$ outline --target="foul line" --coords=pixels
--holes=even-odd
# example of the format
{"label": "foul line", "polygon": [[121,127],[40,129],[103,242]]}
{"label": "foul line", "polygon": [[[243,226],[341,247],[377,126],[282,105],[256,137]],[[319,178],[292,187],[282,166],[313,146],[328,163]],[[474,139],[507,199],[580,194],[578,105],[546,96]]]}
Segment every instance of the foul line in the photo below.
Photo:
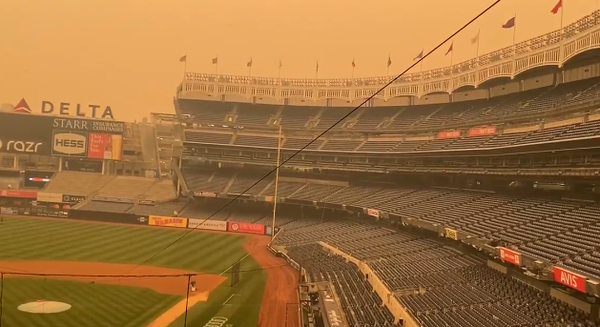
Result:
{"label": "foul line", "polygon": [[221,276],[223,275],[233,268],[235,265],[239,263],[250,255],[250,253],[248,253],[240,259],[234,263],[221,273],[217,276]]}
{"label": "foul line", "polygon": [[227,303],[235,294],[233,293],[229,296],[231,297],[229,297],[224,301],[223,306],[228,305],[226,306],[230,306],[232,305]]}

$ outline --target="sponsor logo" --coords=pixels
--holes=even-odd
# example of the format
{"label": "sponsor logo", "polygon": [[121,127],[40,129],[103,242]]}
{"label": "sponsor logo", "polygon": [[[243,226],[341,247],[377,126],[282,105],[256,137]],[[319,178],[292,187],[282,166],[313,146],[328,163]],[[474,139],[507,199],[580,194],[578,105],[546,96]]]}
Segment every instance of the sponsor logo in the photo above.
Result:
{"label": "sponsor logo", "polygon": [[553,269],[554,277],[555,281],[574,289],[575,289],[583,293],[587,293],[586,286],[586,278],[580,275],[574,273],[565,269],[554,266]]}
{"label": "sponsor logo", "polygon": [[380,216],[380,214],[379,210],[373,209],[368,208],[367,211],[367,215],[377,218],[381,217]]}
{"label": "sponsor logo", "polygon": [[265,230],[265,226],[261,224],[257,224],[241,222],[232,222],[228,223],[229,231],[234,232],[264,235]]}
{"label": "sponsor logo", "polygon": [[42,101],[41,106],[41,113],[46,114],[56,114],[64,116],[68,116],[72,115],[72,111],[74,111],[74,115],[79,117],[83,117],[90,116],[96,118],[109,119],[114,120],[114,117],[111,106],[103,106],[92,104],[86,106],[77,103],[73,104],[66,102],[60,102],[56,107],[54,103],[47,101]]}
{"label": "sponsor logo", "polygon": [[193,229],[205,230],[220,231],[226,231],[227,229],[227,222],[225,221],[214,220],[198,219],[189,219],[188,226],[188,228]]}
{"label": "sponsor logo", "polygon": [[141,216],[140,218],[139,216],[137,220],[142,223],[148,222],[147,221],[146,217]]}
{"label": "sponsor logo", "polygon": [[83,135],[79,134],[69,133],[55,133],[53,140],[53,152],[56,152],[60,154],[73,155],[81,155],[86,153],[86,147],[87,137]]}
{"label": "sponsor logo", "polygon": [[453,229],[449,228],[445,228],[445,237],[448,238],[455,240],[459,240],[458,239],[457,231]]}
{"label": "sponsor logo", "polygon": [[17,113],[24,113],[31,114],[31,110],[25,99],[21,99],[18,103],[13,109],[14,112]]}
{"label": "sponsor logo", "polygon": [[218,316],[212,318],[203,326],[206,327],[227,327],[234,326],[231,324],[226,324],[228,320],[226,317]]}
{"label": "sponsor logo", "polygon": [[13,140],[5,141],[0,140],[0,152],[8,152],[31,153],[36,153],[39,151],[39,147],[42,146],[42,142],[20,141]]}
{"label": "sponsor logo", "polygon": [[149,219],[148,224],[152,226],[166,226],[171,227],[186,228],[187,226],[187,218],[172,217],[162,216],[149,216]]}
{"label": "sponsor logo", "polygon": [[138,204],[143,205],[151,205],[151,206],[155,205],[155,201],[154,200],[150,200],[144,199],[146,200],[140,200],[139,199]]}
{"label": "sponsor logo", "polygon": [[518,266],[520,266],[521,265],[520,260],[520,254],[514,251],[501,247],[500,250],[500,256],[502,260]]}
{"label": "sponsor logo", "polygon": [[67,195],[63,195],[63,202],[66,203],[77,203],[84,202],[86,198],[85,196],[79,196]]}
{"label": "sponsor logo", "polygon": [[125,123],[121,122],[103,121],[92,120],[88,119],[66,118],[53,118],[53,127],[55,128],[69,130],[81,130],[97,132],[101,132],[114,133],[119,134],[124,133],[125,127]]}

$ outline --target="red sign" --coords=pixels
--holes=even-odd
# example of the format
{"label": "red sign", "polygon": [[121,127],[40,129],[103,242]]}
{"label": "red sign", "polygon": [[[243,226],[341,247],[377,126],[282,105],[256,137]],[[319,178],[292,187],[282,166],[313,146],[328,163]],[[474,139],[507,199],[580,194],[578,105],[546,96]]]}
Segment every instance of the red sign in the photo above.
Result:
{"label": "red sign", "polygon": [[22,198],[37,199],[37,192],[35,191],[29,191],[9,190],[0,190],[0,197],[5,197]]}
{"label": "red sign", "polygon": [[471,136],[481,136],[494,135],[497,133],[497,129],[494,125],[490,127],[482,127],[472,128],[468,131],[468,135]]}
{"label": "red sign", "polygon": [[380,213],[379,210],[367,208],[367,214],[370,216],[378,218],[380,217]]}
{"label": "red sign", "polygon": [[438,139],[442,139],[457,138],[461,136],[461,131],[457,130],[453,130],[455,131],[443,131],[438,133],[437,137]]}
{"label": "red sign", "polygon": [[252,234],[257,234],[264,235],[265,230],[265,226],[261,224],[257,224],[241,222],[228,222],[228,231],[232,232]]}
{"label": "red sign", "polygon": [[122,135],[113,134],[89,133],[88,142],[88,159],[122,160],[123,140]]}
{"label": "red sign", "polygon": [[579,275],[565,269],[554,266],[553,268],[554,278],[555,281],[574,289],[586,294],[586,277]]}
{"label": "red sign", "polygon": [[499,247],[500,252],[500,256],[503,261],[508,262],[517,266],[521,266],[521,257],[520,253],[514,251],[503,247]]}

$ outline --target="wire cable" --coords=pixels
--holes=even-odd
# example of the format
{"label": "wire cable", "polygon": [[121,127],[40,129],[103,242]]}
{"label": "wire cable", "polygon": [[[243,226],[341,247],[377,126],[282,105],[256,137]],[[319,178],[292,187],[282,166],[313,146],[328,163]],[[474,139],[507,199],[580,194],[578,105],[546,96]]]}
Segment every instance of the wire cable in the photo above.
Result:
{"label": "wire cable", "polygon": [[326,129],[301,148],[296,151],[286,159],[282,160],[276,167],[252,184],[206,218],[193,229],[189,230],[164,248],[148,258],[142,261],[138,266],[144,265],[174,245],[208,220],[209,220],[231,205],[244,194],[277,171],[282,166],[305,150],[316,141],[325,135],[343,121],[349,117],[371,100],[395,82],[401,77],[436,51],[446,43],[452,40],[455,36],[461,32],[482,16],[499,4],[503,0],[495,0],[494,2],[445,39],[398,75],[396,76],[357,106],[338,120],[332,125]]}

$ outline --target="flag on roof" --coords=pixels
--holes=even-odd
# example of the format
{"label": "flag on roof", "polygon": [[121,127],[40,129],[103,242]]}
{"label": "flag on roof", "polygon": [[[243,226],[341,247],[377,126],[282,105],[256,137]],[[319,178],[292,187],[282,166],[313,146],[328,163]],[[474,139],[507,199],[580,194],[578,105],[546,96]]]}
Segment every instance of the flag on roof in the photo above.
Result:
{"label": "flag on roof", "polygon": [[506,23],[502,25],[502,28],[507,29],[513,28],[515,25],[516,21],[516,17],[511,17]]}
{"label": "flag on roof", "polygon": [[253,63],[253,59],[251,57],[250,61],[247,62],[247,67],[252,67]]}
{"label": "flag on roof", "polygon": [[212,59],[212,64],[218,64],[218,57],[216,57]]}
{"label": "flag on roof", "polygon": [[183,55],[185,56],[180,57],[179,61],[182,62],[186,62],[187,58],[187,55]]}
{"label": "flag on roof", "polygon": [[356,65],[354,58],[351,64],[354,69],[356,67]]}
{"label": "flag on roof", "polygon": [[415,60],[423,58],[424,51],[423,50],[412,60]]}
{"label": "flag on roof", "polygon": [[392,63],[391,57],[392,56],[388,55],[387,67],[390,67]]}
{"label": "flag on roof", "polygon": [[319,63],[317,60],[316,65],[316,71],[318,74],[319,70]]}
{"label": "flag on roof", "polygon": [[479,42],[480,32],[479,30],[478,32],[471,40],[471,44],[475,44]]}
{"label": "flag on roof", "polygon": [[17,113],[25,113],[29,114],[32,112],[28,104],[24,98],[23,97],[13,109],[14,112]]}
{"label": "flag on roof", "polygon": [[559,10],[563,7],[563,1],[561,0],[559,0],[557,4],[555,5],[551,11],[551,13],[556,14],[557,14]]}
{"label": "flag on roof", "polygon": [[447,55],[452,52],[453,52],[453,42],[452,42],[445,55]]}

